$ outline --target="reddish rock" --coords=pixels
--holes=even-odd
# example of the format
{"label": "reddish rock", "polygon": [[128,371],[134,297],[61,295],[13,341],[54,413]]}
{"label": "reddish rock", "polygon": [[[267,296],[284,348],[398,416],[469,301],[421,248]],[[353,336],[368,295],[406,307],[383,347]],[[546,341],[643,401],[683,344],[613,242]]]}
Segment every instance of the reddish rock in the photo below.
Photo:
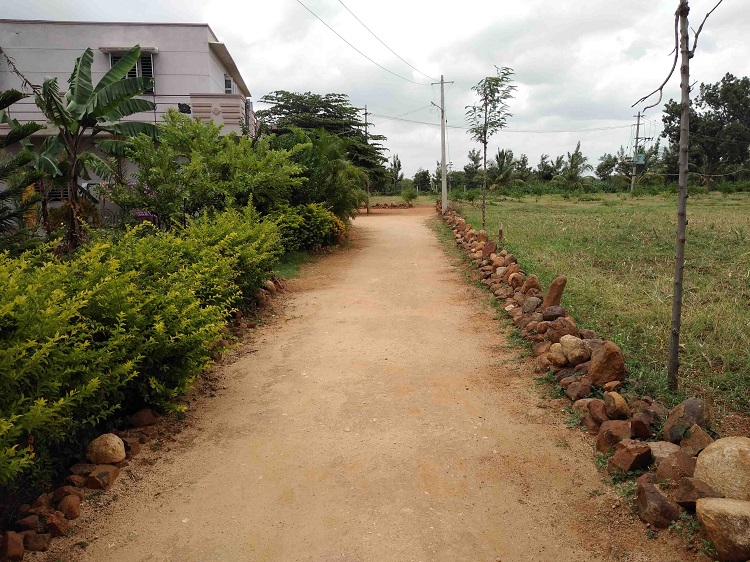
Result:
{"label": "reddish rock", "polygon": [[39,515],[29,515],[16,521],[15,526],[22,530],[36,530],[39,525]]}
{"label": "reddish rock", "polygon": [[47,517],[46,524],[49,531],[53,537],[58,537],[67,535],[70,529],[69,523],[65,518],[64,514],[59,511],[56,511]]}
{"label": "reddish rock", "polygon": [[558,343],[563,336],[568,335],[578,336],[578,332],[575,320],[571,317],[563,317],[549,323],[545,335],[546,339],[554,343]]}
{"label": "reddish rock", "polygon": [[86,478],[82,476],[74,475],[70,475],[66,477],[66,482],[75,487],[80,488],[85,487]]}
{"label": "reddish rock", "polygon": [[567,363],[567,359],[563,352],[560,344],[556,343],[551,346],[549,351],[547,355],[550,364],[560,367],[564,367]]}
{"label": "reddish rock", "polygon": [[521,310],[525,313],[529,313],[533,312],[538,308],[541,303],[541,299],[537,297],[528,297],[524,302]]}
{"label": "reddish rock", "polygon": [[623,420],[610,420],[602,423],[598,433],[596,447],[599,452],[604,453],[611,452],[622,439],[630,438],[630,422]]}
{"label": "reddish rock", "polygon": [[588,396],[591,392],[591,383],[587,380],[582,379],[577,381],[570,384],[566,389],[566,394],[570,400],[575,401],[579,400]]}
{"label": "reddish rock", "polygon": [[684,508],[694,510],[698,499],[714,497],[719,498],[725,497],[706,483],[696,478],[688,477],[680,479],[674,492],[674,498],[676,502]]}
{"label": "reddish rock", "polygon": [[644,410],[644,413],[655,416],[658,420],[663,420],[667,418],[669,414],[669,410],[661,403],[656,401],[652,401],[648,408]]}
{"label": "reddish rock", "polygon": [[583,340],[572,335],[563,335],[560,339],[560,343],[563,352],[567,358],[569,363],[576,366],[588,362],[590,355],[588,348],[584,345]]}
{"label": "reddish rock", "polygon": [[612,381],[603,385],[602,389],[606,392],[610,392],[614,391],[622,385],[622,381]]}
{"label": "reddish rock", "polygon": [[71,486],[68,485],[57,488],[53,493],[52,496],[52,502],[58,502],[68,495],[73,495],[78,496],[81,501],[84,497],[84,494],[82,490],[78,488]]}
{"label": "reddish rock", "polygon": [[589,374],[591,375],[593,384],[600,386],[613,381],[622,381],[625,377],[625,369],[624,358],[622,352],[618,346],[612,342],[606,342],[595,347],[592,352],[589,368]]}
{"label": "reddish rock", "polygon": [[750,559],[750,501],[715,498],[703,498],[696,501],[696,514],[705,531],[707,538],[713,543],[718,555],[718,559],[727,562],[743,562]]}
{"label": "reddish rock", "polygon": [[127,457],[133,457],[139,454],[141,446],[140,442],[138,437],[124,437],[123,442],[125,446]]}
{"label": "reddish rock", "polygon": [[618,443],[614,454],[608,461],[608,470],[610,474],[626,474],[630,472],[647,468],[651,461],[651,451],[647,444],[629,439],[623,439]]}
{"label": "reddish rock", "polygon": [[695,398],[691,398],[686,400],[676,407],[670,413],[662,431],[665,440],[675,443],[679,443],[685,436],[688,430],[694,425],[705,426],[708,420],[705,403],[702,399]]}
{"label": "reddish rock", "polygon": [[604,401],[600,399],[593,399],[588,405],[588,411],[591,416],[600,424],[604,423],[605,421],[609,421],[609,417],[607,415]]}
{"label": "reddish rock", "polygon": [[580,416],[584,416],[589,413],[588,404],[597,399],[589,398],[583,398],[573,403],[572,406],[573,410],[577,412]]}
{"label": "reddish rock", "polygon": [[715,441],[710,436],[703,428],[696,424],[691,427],[687,432],[685,436],[680,443],[681,448],[688,454],[692,456],[696,456],[707,447]]}
{"label": "reddish rock", "polygon": [[557,306],[560,304],[562,296],[567,280],[566,276],[560,276],[551,283],[544,300],[542,307],[544,309],[551,306]]}
{"label": "reddish rock", "polygon": [[488,241],[485,245],[482,250],[482,259],[485,260],[489,259],[490,255],[496,252],[497,247],[496,243],[492,241]]}
{"label": "reddish rock", "polygon": [[588,374],[589,362],[585,362],[579,364],[575,366],[575,370],[577,373],[584,374]]}
{"label": "reddish rock", "polygon": [[664,460],[659,465],[656,472],[656,479],[660,482],[667,482],[671,485],[676,484],[684,477],[692,477],[694,474],[697,460],[681,450],[670,455]]}
{"label": "reddish rock", "polygon": [[593,339],[597,337],[596,333],[594,331],[586,329],[581,329],[580,332],[580,337],[585,340],[589,339]]}
{"label": "reddish rock", "polygon": [[594,419],[590,414],[586,414],[581,420],[580,425],[586,428],[588,433],[591,435],[597,435],[600,429],[601,423]]}
{"label": "reddish rock", "polygon": [[112,465],[103,464],[96,467],[88,477],[86,483],[86,487],[90,489],[108,489],[115,480],[119,474],[119,469]]}
{"label": "reddish rock", "polygon": [[634,437],[645,439],[653,438],[653,433],[651,429],[651,420],[648,415],[641,413],[636,413],[631,420],[631,432]]}
{"label": "reddish rock", "polygon": [[567,316],[566,310],[560,306],[551,306],[544,309],[542,313],[543,315],[543,320],[551,322],[559,318]]}
{"label": "reddish rock", "polygon": [[559,381],[560,385],[562,388],[566,388],[571,384],[577,381],[579,377],[575,376],[568,376],[563,378]]}
{"label": "reddish rock", "polygon": [[623,397],[617,392],[608,392],[604,394],[604,400],[605,410],[609,419],[626,419],[630,416],[630,411],[627,403]]}
{"label": "reddish rock", "polygon": [[526,278],[523,272],[519,271],[509,276],[508,282],[513,289],[520,289],[524,282]]}
{"label": "reddish rock", "polygon": [[74,475],[83,476],[87,476],[96,468],[96,464],[84,463],[79,463],[70,467],[69,471]]}
{"label": "reddish rock", "polygon": [[77,519],[81,513],[81,498],[76,495],[68,495],[61,500],[58,506],[58,510],[64,515],[66,519],[71,520]]}
{"label": "reddish rock", "polygon": [[641,520],[657,528],[667,528],[670,524],[678,519],[682,511],[678,505],[672,502],[647,478],[640,477],[637,481],[636,503],[638,515]]}
{"label": "reddish rock", "polygon": [[121,438],[111,433],[107,433],[100,436],[90,442],[87,451],[87,459],[91,462],[97,464],[111,464],[125,459],[126,454],[123,442]]}
{"label": "reddish rock", "polygon": [[521,289],[523,293],[528,295],[530,291],[541,291],[541,285],[537,276],[533,274],[527,277]]}
{"label": "reddish rock", "polygon": [[144,408],[135,413],[128,418],[130,425],[134,427],[142,427],[154,425],[158,420],[158,416],[151,408]]}
{"label": "reddish rock", "polygon": [[547,357],[547,354],[543,354],[536,358],[535,363],[535,367],[537,371],[543,373],[548,371],[552,367]]}
{"label": "reddish rock", "polygon": [[7,531],[3,536],[2,542],[0,546],[0,560],[6,561],[19,561],[23,559],[25,551],[23,542],[23,538],[21,534],[11,531]]}
{"label": "reddish rock", "polygon": [[48,550],[52,537],[50,533],[44,533],[42,534],[34,532],[24,533],[23,543],[26,549],[27,550],[35,552],[44,552]]}

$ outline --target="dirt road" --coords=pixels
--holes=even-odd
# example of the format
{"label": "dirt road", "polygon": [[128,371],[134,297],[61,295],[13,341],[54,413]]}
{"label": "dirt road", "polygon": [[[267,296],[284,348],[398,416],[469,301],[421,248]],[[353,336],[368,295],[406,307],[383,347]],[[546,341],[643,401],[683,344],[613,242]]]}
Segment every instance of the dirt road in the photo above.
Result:
{"label": "dirt road", "polygon": [[[425,224],[433,211],[421,209],[358,217],[352,249],[321,260],[294,282],[282,316],[262,329],[249,345],[254,351],[223,368],[222,389],[189,417],[188,425],[153,466],[135,468],[137,476],[120,478],[111,493],[117,497],[81,524],[78,536],[68,539],[66,560],[121,561],[527,561],[684,560],[663,541],[648,541],[618,497],[606,489],[591,460],[591,445],[578,433],[565,428],[557,411],[532,390],[532,373],[518,358],[518,350],[505,347],[491,308],[482,299],[482,293],[466,284]],[[618,539],[608,536],[617,527]]]}

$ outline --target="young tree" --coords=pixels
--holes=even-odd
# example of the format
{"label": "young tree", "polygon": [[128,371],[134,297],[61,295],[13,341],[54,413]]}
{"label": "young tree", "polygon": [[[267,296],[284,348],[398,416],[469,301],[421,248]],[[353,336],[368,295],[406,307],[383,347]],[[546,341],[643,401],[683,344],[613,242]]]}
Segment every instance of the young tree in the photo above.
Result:
{"label": "young tree", "polygon": [[487,183],[486,173],[487,169],[487,148],[490,137],[506,126],[507,119],[513,115],[509,112],[508,100],[513,99],[513,93],[517,88],[512,83],[513,69],[506,67],[496,67],[497,75],[484,78],[476,85],[472,89],[479,99],[477,104],[466,107],[466,117],[469,124],[469,133],[473,140],[482,144],[483,148],[483,167],[484,175],[482,187],[482,229],[485,229],[486,223],[485,211]]}
{"label": "young tree", "polygon": [[415,188],[419,191],[427,192],[430,188],[430,176],[429,172],[421,168],[420,167],[415,174],[413,179]]}
{"label": "young tree", "polygon": [[402,171],[402,166],[398,154],[394,154],[390,162],[390,165],[388,169],[388,173],[393,190],[394,194],[398,193],[398,185],[404,178]]}
{"label": "young tree", "polygon": [[475,149],[471,149],[468,154],[469,163],[465,165],[463,169],[465,174],[466,181],[464,187],[464,191],[467,189],[473,189],[479,186],[478,176],[481,165],[481,153]]}

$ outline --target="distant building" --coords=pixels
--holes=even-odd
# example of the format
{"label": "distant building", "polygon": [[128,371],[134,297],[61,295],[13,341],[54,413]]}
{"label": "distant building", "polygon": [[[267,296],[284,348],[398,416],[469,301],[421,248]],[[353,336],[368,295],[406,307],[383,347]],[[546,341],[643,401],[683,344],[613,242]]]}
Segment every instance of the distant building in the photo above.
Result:
{"label": "distant building", "polygon": [[[156,103],[156,111],[132,115],[128,120],[158,122],[169,107],[223,126],[223,133],[240,132],[243,126],[255,131],[256,122],[249,98],[250,91],[224,43],[220,42],[207,24],[85,22],[0,20],[0,47],[15,63],[20,72],[34,84],[41,84],[46,77],[57,77],[61,91],[65,91],[76,58],[89,46],[93,49],[92,79],[95,84],[123,54],[137,44],[141,46],[141,57],[130,75],[153,78],[153,89],[141,96]],[[45,123],[45,119],[30,97],[10,107],[9,114],[21,122],[30,121]],[[20,89],[21,82],[8,68],[4,60],[0,60],[0,91],[12,88]]]}

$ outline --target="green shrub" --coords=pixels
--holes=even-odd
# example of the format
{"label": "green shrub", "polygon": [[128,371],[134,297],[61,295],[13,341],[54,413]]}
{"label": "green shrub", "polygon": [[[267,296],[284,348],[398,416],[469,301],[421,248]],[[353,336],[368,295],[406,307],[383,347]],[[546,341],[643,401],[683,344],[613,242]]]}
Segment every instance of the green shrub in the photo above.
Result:
{"label": "green shrub", "polygon": [[401,191],[401,198],[407,203],[415,200],[418,196],[417,190],[412,187],[408,187]]}
{"label": "green shrub", "polygon": [[346,231],[346,224],[332,212],[326,209],[320,204],[314,203],[295,207],[284,207],[276,210],[271,218],[278,227],[281,233],[282,245],[286,251],[309,250],[317,246],[327,246],[335,244]]}

